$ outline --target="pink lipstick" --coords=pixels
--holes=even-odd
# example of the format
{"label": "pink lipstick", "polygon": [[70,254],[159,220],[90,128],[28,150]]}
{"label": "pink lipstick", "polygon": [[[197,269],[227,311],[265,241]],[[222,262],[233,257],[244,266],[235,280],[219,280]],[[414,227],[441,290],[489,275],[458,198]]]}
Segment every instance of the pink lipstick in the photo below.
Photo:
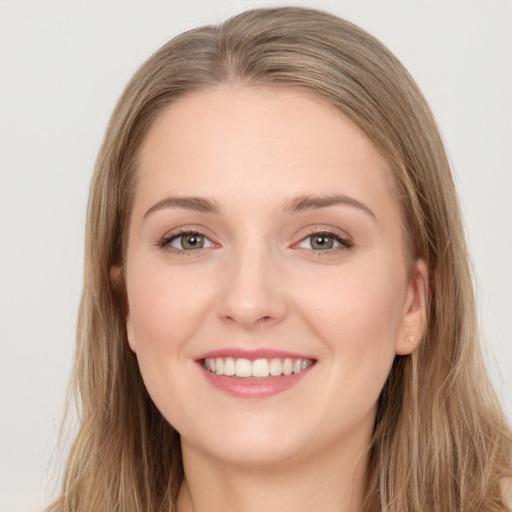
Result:
{"label": "pink lipstick", "polygon": [[313,358],[293,353],[266,349],[251,350],[235,349],[223,349],[204,354],[196,359],[204,375],[213,386],[236,397],[257,398],[265,398],[288,390],[309,374],[311,368],[317,361]]}

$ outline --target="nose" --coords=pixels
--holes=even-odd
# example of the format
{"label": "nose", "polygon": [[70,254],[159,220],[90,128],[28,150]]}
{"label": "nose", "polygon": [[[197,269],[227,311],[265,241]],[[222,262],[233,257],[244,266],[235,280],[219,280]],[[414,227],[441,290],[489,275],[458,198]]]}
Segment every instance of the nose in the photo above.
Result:
{"label": "nose", "polygon": [[262,250],[257,251],[248,249],[241,254],[234,255],[227,271],[221,277],[221,292],[218,298],[218,315],[223,321],[240,327],[246,330],[253,330],[263,327],[268,327],[280,323],[286,315],[288,307],[285,286],[277,264],[272,258],[268,251]]}

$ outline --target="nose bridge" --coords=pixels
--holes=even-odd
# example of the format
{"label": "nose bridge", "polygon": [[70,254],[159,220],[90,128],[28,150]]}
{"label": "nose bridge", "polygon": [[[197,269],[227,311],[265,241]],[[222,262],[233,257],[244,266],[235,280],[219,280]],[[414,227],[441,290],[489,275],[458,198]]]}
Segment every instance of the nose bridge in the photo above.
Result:
{"label": "nose bridge", "polygon": [[286,313],[286,295],[278,280],[279,271],[278,258],[264,242],[256,237],[247,237],[244,242],[234,246],[226,263],[227,267],[221,295],[219,299],[219,314],[224,320],[236,323],[246,329],[251,329],[279,322]]}

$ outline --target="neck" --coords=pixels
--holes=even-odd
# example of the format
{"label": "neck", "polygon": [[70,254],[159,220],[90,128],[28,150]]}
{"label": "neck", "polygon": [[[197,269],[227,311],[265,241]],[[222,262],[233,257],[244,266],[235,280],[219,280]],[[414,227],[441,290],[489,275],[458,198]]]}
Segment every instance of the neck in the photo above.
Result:
{"label": "neck", "polygon": [[282,512],[302,512],[314,510],[318,512],[357,512],[361,510],[363,491],[367,466],[367,446],[363,449],[351,446],[336,450],[329,450],[306,460],[296,459],[276,464],[260,465],[247,465],[233,464],[213,458],[182,441],[185,478],[178,498],[178,512],[259,512],[263,510],[278,510]]}

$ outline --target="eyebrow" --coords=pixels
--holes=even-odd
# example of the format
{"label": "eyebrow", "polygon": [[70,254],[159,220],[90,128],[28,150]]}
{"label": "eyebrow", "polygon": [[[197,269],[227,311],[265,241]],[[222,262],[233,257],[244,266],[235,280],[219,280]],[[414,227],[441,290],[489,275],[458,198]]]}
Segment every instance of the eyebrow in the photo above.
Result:
{"label": "eyebrow", "polygon": [[325,196],[313,195],[304,195],[291,199],[284,204],[283,211],[285,213],[294,213],[312,209],[317,209],[340,205],[345,205],[354,207],[366,213],[376,220],[376,214],[367,206],[363,203],[355,199],[348,196],[337,194],[333,194]]}
{"label": "eyebrow", "polygon": [[[285,202],[282,209],[283,214],[288,214],[300,212],[312,209],[319,209],[339,205],[346,205],[354,207],[366,213],[376,220],[376,216],[372,210],[363,203],[353,198],[344,195],[336,194],[326,196],[314,195],[302,195],[291,199]],[[221,210],[220,206],[215,200],[199,197],[169,197],[160,201],[154,205],[144,214],[144,218],[157,211],[168,208],[182,208],[207,213],[220,214]]]}
{"label": "eyebrow", "polygon": [[207,213],[213,213],[217,214],[220,213],[220,206],[213,200],[197,197],[168,197],[157,203],[148,210],[144,215],[145,218],[152,213],[165,208],[181,208]]}

